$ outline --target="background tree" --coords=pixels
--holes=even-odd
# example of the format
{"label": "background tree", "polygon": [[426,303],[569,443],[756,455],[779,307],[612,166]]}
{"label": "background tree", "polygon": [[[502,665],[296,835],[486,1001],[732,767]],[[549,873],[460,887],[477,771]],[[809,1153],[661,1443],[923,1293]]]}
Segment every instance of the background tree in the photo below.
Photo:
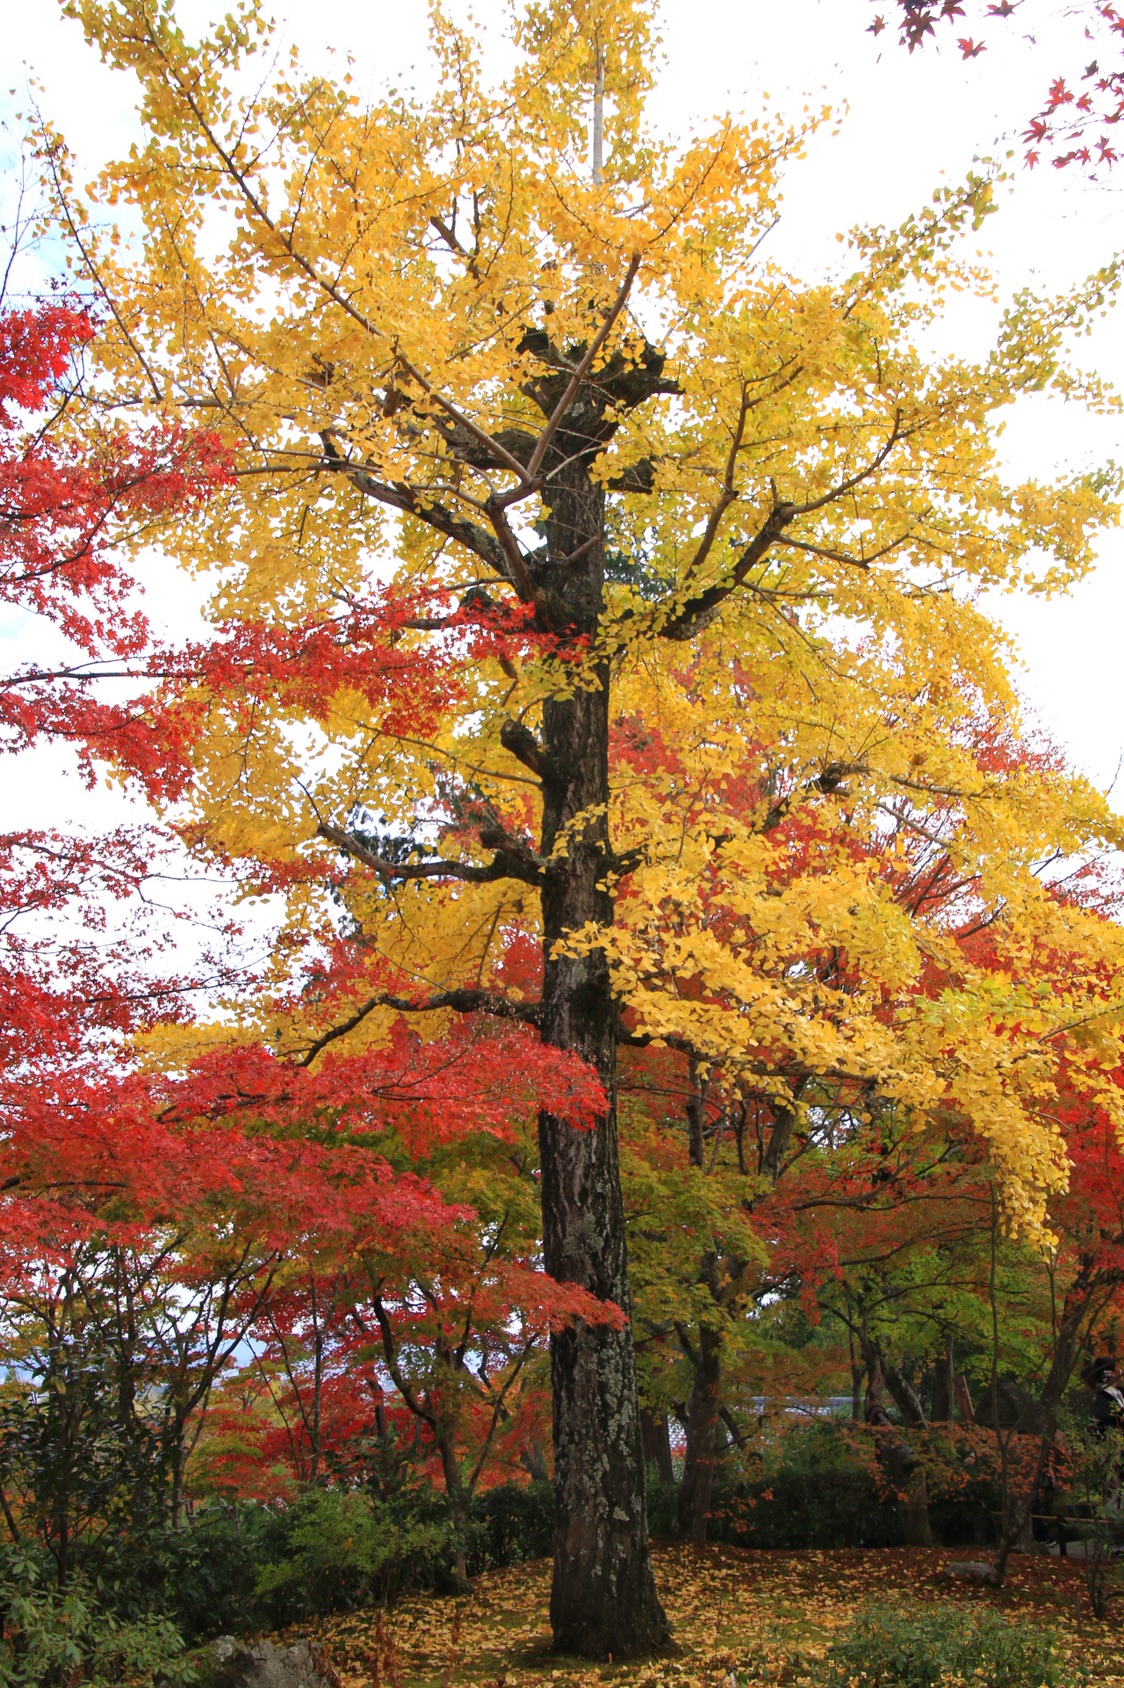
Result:
{"label": "background tree", "polygon": [[[1116,1113],[1120,1098],[1111,1061],[1120,961],[1111,901],[1090,865],[1053,880],[1056,828],[1092,847],[1115,826],[1086,787],[1065,777],[1057,759],[1018,740],[1001,718],[957,722],[940,753],[937,721],[928,720],[928,757],[944,756],[938,791],[924,798],[916,781],[798,786],[784,763],[784,743],[743,745],[740,861],[709,847],[715,809],[735,808],[705,775],[707,750],[720,736],[714,693],[684,761],[651,744],[628,764],[636,785],[653,774],[647,798],[669,832],[674,812],[682,844],[679,865],[660,874],[660,903],[621,896],[612,947],[633,974],[628,1025],[645,1026],[651,1001],[660,1017],[652,1031],[632,1031],[626,1166],[638,1316],[652,1331],[645,1365],[653,1403],[670,1401],[658,1370],[680,1349],[690,1381],[672,1394],[686,1434],[679,1527],[703,1539],[722,1413],[735,1446],[743,1439],[728,1381],[761,1367],[752,1394],[769,1394],[760,1312],[762,1297],[799,1294],[811,1303],[839,1277],[836,1312],[855,1344],[858,1363],[892,1396],[907,1423],[925,1423],[916,1392],[878,1336],[872,1310],[893,1303],[891,1324],[901,1329],[901,1297],[931,1326],[909,1351],[918,1359],[943,1353],[951,1329],[938,1307],[952,1292],[939,1244],[988,1233],[1003,1147],[972,1134],[961,1098],[981,1085],[990,1093],[992,1123],[1008,1115],[1012,1139],[1022,1139],[1031,1120],[1066,1109],[1077,1070],[1089,1104]],[[901,1099],[902,1074],[921,1069],[940,1075],[942,1095],[921,1106]],[[1048,1028],[1036,1019],[1034,995],[1070,1004]],[[720,942],[726,965],[709,976],[705,962]]]}

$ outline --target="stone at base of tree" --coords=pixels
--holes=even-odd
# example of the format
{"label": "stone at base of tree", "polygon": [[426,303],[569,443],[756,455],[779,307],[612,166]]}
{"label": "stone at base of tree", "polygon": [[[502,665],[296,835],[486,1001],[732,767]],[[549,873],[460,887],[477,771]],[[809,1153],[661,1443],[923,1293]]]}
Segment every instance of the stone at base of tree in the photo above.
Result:
{"label": "stone at base of tree", "polygon": [[938,1575],[950,1579],[970,1580],[984,1583],[991,1582],[993,1578],[992,1568],[988,1563],[967,1561],[949,1563]]}
{"label": "stone at base of tree", "polygon": [[268,1640],[245,1644],[228,1637],[223,1637],[212,1644],[210,1651],[214,1659],[214,1674],[203,1678],[207,1688],[340,1688],[340,1679],[321,1649],[305,1640],[286,1647],[278,1646]]}

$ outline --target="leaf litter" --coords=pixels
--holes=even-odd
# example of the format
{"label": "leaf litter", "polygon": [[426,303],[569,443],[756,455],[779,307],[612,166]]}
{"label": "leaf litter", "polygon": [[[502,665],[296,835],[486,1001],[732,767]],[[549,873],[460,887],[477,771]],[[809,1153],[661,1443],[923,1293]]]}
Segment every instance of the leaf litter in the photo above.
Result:
{"label": "leaf litter", "polygon": [[478,1576],[468,1597],[409,1594],[391,1608],[365,1609],[289,1629],[284,1638],[311,1637],[325,1652],[342,1688],[528,1688],[532,1683],[581,1688],[610,1683],[626,1688],[756,1688],[757,1683],[813,1688],[826,1650],[862,1606],[889,1600],[985,1605],[1055,1632],[1065,1652],[1088,1673],[1088,1688],[1124,1688],[1124,1632],[1116,1605],[1105,1622],[1091,1618],[1081,1562],[1028,1555],[1014,1557],[1003,1590],[948,1579],[942,1572],[955,1555],[946,1550],[888,1549],[796,1553],[660,1544],[653,1548],[657,1580],[679,1650],[674,1658],[602,1664],[551,1653],[548,1620],[551,1562],[542,1559]]}

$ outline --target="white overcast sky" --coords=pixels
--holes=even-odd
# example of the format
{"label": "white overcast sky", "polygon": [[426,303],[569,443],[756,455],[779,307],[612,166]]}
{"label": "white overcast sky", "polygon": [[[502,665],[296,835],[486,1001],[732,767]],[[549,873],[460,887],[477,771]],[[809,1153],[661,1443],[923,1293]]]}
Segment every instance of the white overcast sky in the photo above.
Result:
{"label": "white overcast sky", "polygon": [[[911,56],[899,49],[890,27],[876,40],[867,31],[874,9],[862,0],[665,0],[660,11],[666,64],[656,103],[660,125],[679,135],[723,112],[752,113],[767,99],[785,116],[829,103],[839,115],[790,172],[785,215],[773,238],[773,253],[810,278],[837,259],[836,232],[858,223],[899,221],[941,184],[961,178],[976,156],[1006,154],[1056,71],[1082,65],[1085,45],[1065,3],[1029,0],[1016,23],[992,27],[987,52],[965,63],[950,31],[936,48]],[[1120,641],[1124,616],[1124,535],[1107,535],[1096,572],[1066,597],[1047,601],[997,596],[990,607],[1017,637],[1025,666],[1020,684],[1032,715],[1101,786],[1112,782],[1124,748]],[[84,45],[78,25],[61,19],[55,0],[8,0],[4,8],[2,88],[10,110],[25,107],[29,78],[38,84],[39,105],[56,121],[87,172],[124,150],[136,132],[131,79],[105,71]],[[1074,170],[1026,172],[1013,161],[1016,173],[1000,214],[990,219],[980,237],[1007,292],[1024,285],[1063,288],[1124,249],[1124,162],[1102,186],[1086,184]],[[273,15],[312,65],[350,54],[360,89],[427,83],[425,0],[280,0]],[[1124,462],[1124,418],[1085,418],[1069,408],[1034,400],[1008,424],[1007,450],[1013,468],[1042,473],[1113,457]],[[1124,387],[1124,303],[1082,347],[1082,361]],[[989,311],[966,306],[947,330],[951,343],[975,343],[992,321]],[[500,33],[507,14],[505,0],[476,0],[473,12],[484,35]],[[179,9],[187,29],[225,7],[192,0]],[[464,18],[468,7],[453,0],[453,15]],[[50,757],[40,769],[53,784]]]}

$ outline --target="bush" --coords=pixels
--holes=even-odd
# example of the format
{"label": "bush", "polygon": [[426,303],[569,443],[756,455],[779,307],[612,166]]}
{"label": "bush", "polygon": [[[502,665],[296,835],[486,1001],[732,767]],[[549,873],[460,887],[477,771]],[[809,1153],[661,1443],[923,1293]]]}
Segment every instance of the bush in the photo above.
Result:
{"label": "bush", "polygon": [[[135,1621],[153,1614],[165,1614],[191,1645],[219,1634],[278,1627],[328,1613],[392,1599],[408,1588],[451,1590],[453,1550],[451,1522],[443,1496],[429,1484],[420,1483],[383,1496],[366,1489],[314,1488],[283,1507],[247,1502],[233,1512],[204,1508],[184,1527],[146,1542],[143,1553],[121,1554],[122,1573],[102,1585],[105,1601],[119,1617]],[[552,1494],[549,1483],[500,1485],[473,1498],[466,1529],[467,1563],[471,1575],[551,1552]]]}
{"label": "bush", "polygon": [[[653,1537],[672,1537],[676,1531],[677,1509],[677,1487],[675,1483],[668,1483],[653,1464],[646,1466],[646,1502],[649,1531]],[[720,1527],[709,1531],[710,1540],[722,1540],[727,1539]]]}
{"label": "bush", "polygon": [[712,1540],[724,1540],[743,1547],[788,1550],[825,1550],[898,1546],[903,1543],[902,1522],[896,1502],[881,1497],[875,1478],[860,1469],[831,1472],[830,1477],[783,1469],[768,1480],[720,1495],[716,1503],[717,1523],[708,1533]]}
{"label": "bush", "polygon": [[417,1491],[410,1506],[380,1500],[363,1491],[311,1490],[276,1516],[263,1541],[263,1558],[254,1590],[259,1622],[272,1627],[389,1598],[407,1585],[440,1586],[450,1554],[452,1528],[444,1505],[433,1491]]}
{"label": "bush", "polygon": [[896,1612],[878,1608],[859,1613],[849,1630],[832,1645],[825,1660],[824,1688],[962,1688],[1078,1688],[1088,1677],[1060,1653],[1055,1635],[1029,1625],[1013,1623],[993,1611],[974,1612],[951,1606],[917,1607]]}
{"label": "bush", "polygon": [[768,1452],[764,1469],[759,1465],[753,1475],[739,1477],[734,1462],[718,1467],[709,1537],[744,1547],[786,1550],[821,1550],[902,1545],[902,1521],[896,1500],[885,1492],[865,1444],[856,1447],[844,1427],[825,1420],[814,1420],[789,1427]]}
{"label": "bush", "polygon": [[249,1503],[233,1514],[206,1509],[178,1530],[168,1532],[151,1543],[143,1563],[143,1584],[140,1572],[116,1593],[123,1611],[140,1609],[164,1612],[173,1620],[190,1646],[218,1634],[240,1634],[259,1626],[256,1585],[264,1557],[264,1543],[273,1521],[268,1508]]}
{"label": "bush", "polygon": [[553,1491],[549,1482],[537,1481],[526,1484],[504,1483],[475,1496],[470,1511],[468,1565],[470,1575],[549,1555],[552,1549],[553,1517]]}
{"label": "bush", "polygon": [[50,1585],[51,1561],[31,1553],[8,1549],[0,1563],[0,1605],[3,1611],[3,1638],[0,1642],[0,1688],[65,1688],[79,1680],[96,1688],[128,1680],[148,1684],[156,1677],[169,1684],[191,1681],[193,1674],[183,1658],[184,1640],[166,1617],[153,1615],[125,1623],[106,1610],[89,1586],[77,1581],[62,1591]]}
{"label": "bush", "polygon": [[[177,1530],[153,1531],[142,1539],[129,1532],[108,1532],[99,1544],[95,1571],[77,1580],[65,1611],[51,1589],[53,1567],[45,1552],[30,1584],[26,1572],[18,1589],[0,1566],[0,1585],[13,1615],[19,1599],[23,1616],[10,1619],[28,1636],[39,1635],[40,1674],[0,1675],[0,1686],[52,1680],[48,1635],[71,1633],[75,1625],[117,1640],[119,1648],[162,1649],[169,1659],[182,1639],[189,1647],[215,1636],[279,1627],[333,1612],[390,1600],[408,1588],[452,1590],[453,1532],[445,1497],[429,1483],[420,1482],[378,1495],[367,1488],[316,1488],[282,1507],[249,1501],[230,1511],[207,1506]],[[473,1497],[465,1533],[470,1575],[550,1553],[552,1528],[552,1492],[549,1483],[503,1484]]]}
{"label": "bush", "polygon": [[[740,1455],[728,1450],[717,1471],[708,1538],[745,1547],[786,1550],[827,1550],[905,1545],[906,1514],[879,1463],[875,1441],[868,1430],[851,1422],[818,1417],[791,1422],[748,1446]],[[907,1432],[910,1445],[921,1455],[929,1477],[929,1517],[936,1541],[943,1546],[982,1545],[993,1539],[992,1515],[1000,1503],[992,1467],[972,1443],[965,1446],[943,1426]],[[660,1533],[656,1519],[674,1519],[674,1497],[651,1511],[654,1532]]]}

